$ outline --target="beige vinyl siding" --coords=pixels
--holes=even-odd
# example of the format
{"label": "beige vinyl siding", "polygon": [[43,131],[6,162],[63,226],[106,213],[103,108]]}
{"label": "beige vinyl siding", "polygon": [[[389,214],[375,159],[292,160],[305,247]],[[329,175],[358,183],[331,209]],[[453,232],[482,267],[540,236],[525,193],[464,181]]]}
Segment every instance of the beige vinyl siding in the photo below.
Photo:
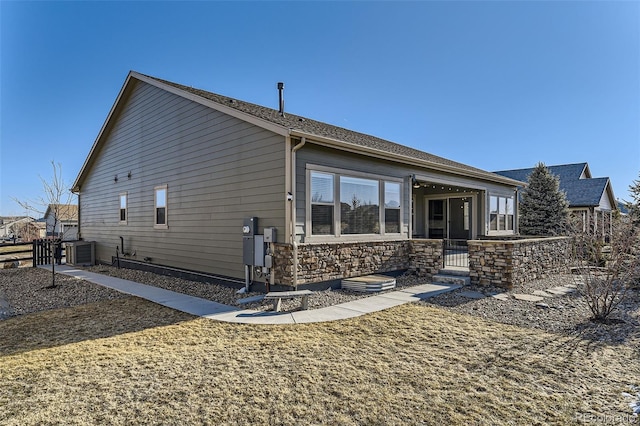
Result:
{"label": "beige vinyl siding", "polygon": [[[249,216],[259,216],[260,231],[266,226],[277,227],[280,236],[284,236],[285,184],[285,146],[283,137],[139,81],[122,101],[125,105],[113,118],[115,122],[103,136],[105,140],[80,190],[82,214],[81,232],[84,239],[97,241],[97,257],[104,262],[110,262],[123,235],[125,253],[136,253],[135,259],[151,258],[153,263],[242,278],[242,219]],[[154,229],[154,187],[167,185],[168,203],[167,207],[168,229]],[[119,193],[128,193],[127,225],[119,224]]]}

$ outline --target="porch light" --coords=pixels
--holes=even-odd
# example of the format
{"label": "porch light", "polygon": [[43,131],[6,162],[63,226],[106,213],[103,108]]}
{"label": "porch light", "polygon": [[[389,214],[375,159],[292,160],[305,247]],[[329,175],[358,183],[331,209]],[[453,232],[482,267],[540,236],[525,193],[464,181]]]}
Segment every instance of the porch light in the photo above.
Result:
{"label": "porch light", "polygon": [[418,189],[420,188],[420,184],[415,177],[415,175],[412,175],[412,185],[414,189]]}

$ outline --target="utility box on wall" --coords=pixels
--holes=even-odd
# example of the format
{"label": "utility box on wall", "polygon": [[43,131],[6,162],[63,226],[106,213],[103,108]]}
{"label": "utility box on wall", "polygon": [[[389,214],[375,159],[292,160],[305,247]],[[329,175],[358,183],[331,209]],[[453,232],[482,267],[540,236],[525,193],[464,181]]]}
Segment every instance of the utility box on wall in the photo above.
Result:
{"label": "utility box on wall", "polygon": [[243,234],[243,264],[248,265],[254,265],[255,261],[255,236],[258,229],[258,217],[251,217],[249,218],[245,218],[243,222],[242,232]]}
{"label": "utility box on wall", "polygon": [[276,232],[276,228],[270,227],[264,229],[264,242],[267,243],[275,243],[276,241],[276,237],[277,233]]}

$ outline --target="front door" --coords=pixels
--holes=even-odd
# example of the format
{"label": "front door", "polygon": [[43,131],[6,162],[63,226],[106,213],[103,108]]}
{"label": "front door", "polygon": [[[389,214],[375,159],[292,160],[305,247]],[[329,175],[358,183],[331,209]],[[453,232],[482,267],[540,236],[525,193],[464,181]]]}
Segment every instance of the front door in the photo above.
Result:
{"label": "front door", "polygon": [[447,199],[430,199],[427,206],[428,214],[427,228],[428,230],[428,238],[433,239],[440,239],[447,238]]}
{"label": "front door", "polygon": [[471,238],[472,234],[471,226],[472,208],[471,197],[463,197],[459,198],[433,199],[428,199],[427,206],[427,232],[428,238],[435,239],[457,239],[466,240]]}
{"label": "front door", "polygon": [[471,238],[470,214],[471,214],[471,198],[449,198],[449,239],[460,239],[466,240]]}

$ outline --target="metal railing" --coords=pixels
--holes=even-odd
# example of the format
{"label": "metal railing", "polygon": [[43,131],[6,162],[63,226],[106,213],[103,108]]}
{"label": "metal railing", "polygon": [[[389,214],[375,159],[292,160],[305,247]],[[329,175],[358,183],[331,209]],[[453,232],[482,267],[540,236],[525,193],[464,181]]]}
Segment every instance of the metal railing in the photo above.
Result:
{"label": "metal railing", "polygon": [[443,239],[443,256],[444,260],[443,263],[444,268],[449,267],[469,268],[468,255],[468,249],[467,240]]}

